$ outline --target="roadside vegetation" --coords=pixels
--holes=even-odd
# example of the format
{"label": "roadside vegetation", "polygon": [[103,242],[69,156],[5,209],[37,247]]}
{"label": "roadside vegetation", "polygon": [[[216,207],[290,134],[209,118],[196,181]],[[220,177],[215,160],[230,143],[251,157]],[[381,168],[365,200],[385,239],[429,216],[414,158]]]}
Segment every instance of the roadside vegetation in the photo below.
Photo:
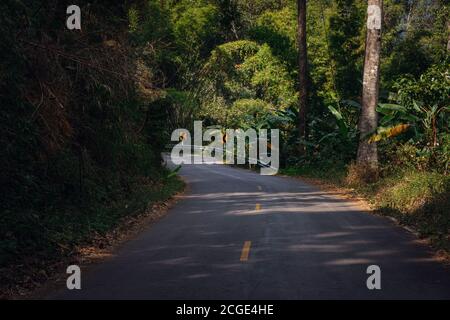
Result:
{"label": "roadside vegetation", "polygon": [[1,25],[0,58],[1,63],[0,80],[1,103],[0,114],[1,173],[0,182],[0,296],[18,293],[15,286],[19,284],[31,288],[51,276],[49,269],[54,263],[77,255],[80,249],[102,239],[128,219],[150,209],[183,189],[183,183],[162,165],[161,152],[164,147],[171,109],[151,105],[166,94],[159,63],[150,64],[143,61],[159,54],[158,50],[149,50],[151,43],[149,37],[137,39],[130,34],[126,6],[111,6],[107,0],[83,6],[82,32],[71,32],[65,28],[67,1],[2,1],[0,8]]}
{"label": "roadside vegetation", "polygon": [[[192,129],[194,120],[201,119],[205,127],[271,129],[280,129],[280,160],[284,174],[314,177],[352,188],[372,202],[380,212],[397,217],[401,222],[413,226],[440,248],[449,249],[449,203],[450,135],[449,131],[450,79],[449,4],[443,0],[384,0],[381,32],[367,29],[367,1],[363,0],[220,0],[163,0],[103,1],[79,1],[82,13],[82,31],[70,31],[65,28],[67,1],[6,1],[0,4],[1,31],[0,52],[0,142],[2,147],[0,157],[0,277],[8,267],[31,268],[45,259],[71,254],[77,246],[111,230],[124,218],[146,208],[148,204],[166,200],[182,188],[182,183],[162,165],[161,154],[174,128]],[[375,69],[378,75],[365,84],[362,77]],[[382,44],[367,56],[366,43]],[[3,284],[12,279],[0,279]]]}

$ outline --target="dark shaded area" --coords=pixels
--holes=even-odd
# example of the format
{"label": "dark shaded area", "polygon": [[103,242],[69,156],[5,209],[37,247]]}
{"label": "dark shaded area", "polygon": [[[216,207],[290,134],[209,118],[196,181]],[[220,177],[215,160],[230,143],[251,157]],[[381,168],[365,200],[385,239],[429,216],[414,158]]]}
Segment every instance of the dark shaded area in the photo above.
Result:
{"label": "dark shaded area", "polygon": [[[0,169],[0,263],[1,277],[9,278],[7,270],[17,264],[24,265],[24,269],[42,266],[42,259],[48,262],[55,258],[71,254],[75,246],[97,234],[102,234],[114,226],[120,218],[131,213],[126,210],[116,211],[118,206],[133,203],[130,208],[142,207],[143,192],[148,197],[147,202],[160,193],[167,197],[167,190],[163,189],[167,172],[161,167],[160,152],[164,145],[157,139],[167,128],[152,120],[146,121],[148,104],[140,99],[135,86],[142,78],[136,78],[136,48],[129,39],[127,15],[129,2],[81,1],[77,3],[82,9],[82,31],[69,31],[66,27],[66,10],[70,1],[16,1],[7,0],[0,3],[0,62]],[[144,81],[154,95],[160,83],[159,75]],[[167,121],[168,112],[155,112],[161,122]],[[3,285],[12,279],[1,279]]]}

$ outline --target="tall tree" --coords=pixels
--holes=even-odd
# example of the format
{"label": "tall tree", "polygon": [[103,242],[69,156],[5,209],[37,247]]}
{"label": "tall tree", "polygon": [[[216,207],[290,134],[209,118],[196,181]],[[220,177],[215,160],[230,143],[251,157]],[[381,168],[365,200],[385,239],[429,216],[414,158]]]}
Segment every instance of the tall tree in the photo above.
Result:
{"label": "tall tree", "polygon": [[[307,53],[306,30],[306,0],[297,0],[298,10],[298,32],[299,64],[298,68],[299,96],[299,112],[298,123],[299,137],[304,140],[306,140],[307,130],[306,124],[307,120],[308,87]],[[304,151],[304,148],[300,149]]]}
{"label": "tall tree", "polygon": [[376,130],[377,126],[377,114],[376,110],[378,102],[379,90],[380,60],[382,17],[382,0],[368,0],[367,21],[367,30],[364,67],[362,101],[362,108],[358,126],[360,133],[360,138],[357,156],[357,163],[360,170],[361,177],[365,180],[373,180],[377,178],[378,174],[378,160],[377,147],[376,143],[369,143],[368,136]]}

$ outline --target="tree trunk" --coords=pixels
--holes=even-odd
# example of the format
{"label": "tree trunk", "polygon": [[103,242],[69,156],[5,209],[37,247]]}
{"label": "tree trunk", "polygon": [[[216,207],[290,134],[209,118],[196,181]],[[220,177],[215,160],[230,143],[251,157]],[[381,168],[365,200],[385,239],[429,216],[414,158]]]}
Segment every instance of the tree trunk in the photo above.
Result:
{"label": "tree trunk", "polygon": [[[298,73],[299,91],[299,113],[298,122],[299,138],[305,140],[306,140],[307,136],[307,114],[308,92],[308,82],[307,59],[306,27],[306,0],[298,0],[298,27],[299,65]],[[301,147],[301,150],[304,151],[304,147]]]}
{"label": "tree trunk", "polygon": [[365,180],[375,180],[378,175],[378,160],[377,147],[376,143],[368,143],[368,136],[373,133],[377,128],[377,114],[376,109],[378,102],[380,63],[381,35],[382,13],[382,0],[368,0],[367,36],[366,41],[364,69],[363,81],[362,108],[359,123],[360,138],[357,156],[357,164],[360,170],[361,178]]}

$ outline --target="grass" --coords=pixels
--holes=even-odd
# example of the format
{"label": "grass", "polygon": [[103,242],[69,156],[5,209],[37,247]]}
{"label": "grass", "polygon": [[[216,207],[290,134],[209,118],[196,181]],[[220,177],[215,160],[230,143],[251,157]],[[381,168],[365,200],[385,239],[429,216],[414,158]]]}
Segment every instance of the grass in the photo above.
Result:
{"label": "grass", "polygon": [[436,172],[419,171],[410,169],[386,173],[375,183],[359,184],[349,184],[347,178],[348,170],[345,166],[327,167],[314,167],[306,166],[302,168],[284,168],[280,173],[287,175],[318,179],[334,186],[344,188],[350,188],[358,195],[366,199],[378,214],[394,217],[402,224],[411,227],[417,231],[421,237],[429,239],[433,247],[440,250],[450,253],[450,239],[449,235],[450,225],[450,177]]}
{"label": "grass", "polygon": [[284,175],[293,176],[300,176],[309,178],[322,179],[334,184],[339,185],[344,181],[346,175],[346,171],[344,166],[338,166],[326,167],[307,165],[300,167],[291,167],[280,169],[279,173]]}

